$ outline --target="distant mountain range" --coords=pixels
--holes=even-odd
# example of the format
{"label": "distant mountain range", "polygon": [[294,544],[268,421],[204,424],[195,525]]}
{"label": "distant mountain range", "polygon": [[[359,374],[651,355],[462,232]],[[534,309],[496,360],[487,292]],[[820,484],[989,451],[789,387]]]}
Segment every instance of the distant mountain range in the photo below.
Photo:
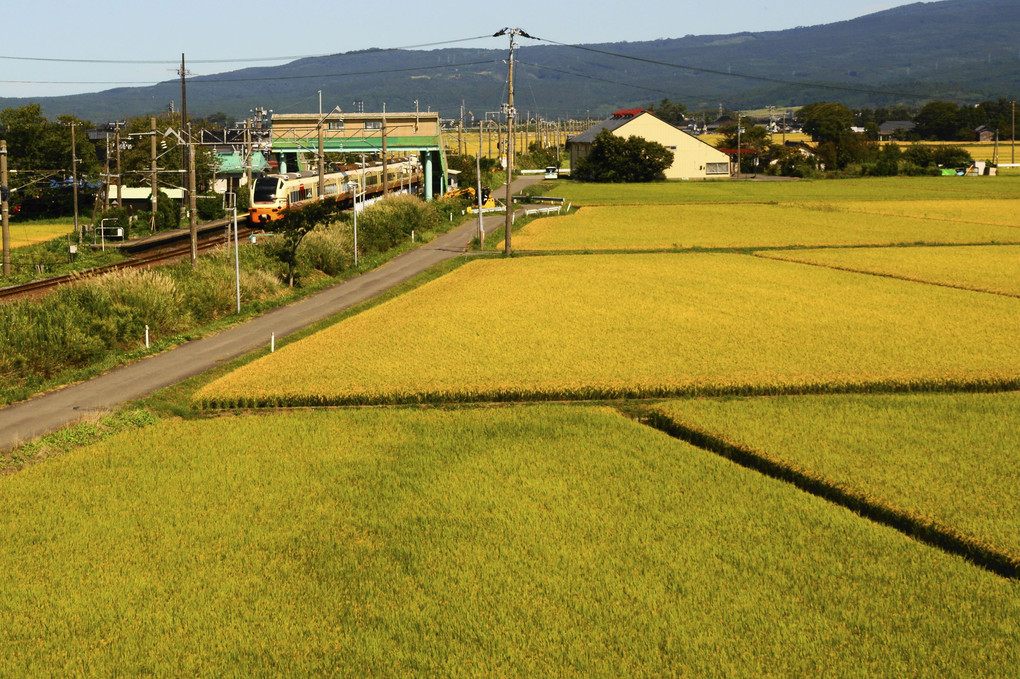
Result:
{"label": "distant mountain range", "polygon": [[[1019,0],[948,0],[913,4],[838,23],[778,31],[576,46],[522,40],[517,55],[515,90],[518,112],[546,118],[600,118],[619,108],[640,106],[666,98],[695,110],[798,105],[819,100],[840,101],[851,106],[921,105],[934,99],[973,104],[988,99],[1015,98],[1020,88],[1020,7]],[[462,103],[476,118],[500,108],[506,93],[506,49],[453,49],[424,51],[372,50],[305,59],[274,67],[252,68],[187,80],[188,114],[204,116],[219,112],[241,119],[257,106],[282,112],[309,111],[319,89],[325,102],[351,111],[359,100],[366,111],[380,110],[384,103],[390,111],[433,110],[448,118],[459,117]],[[95,122],[164,111],[181,97],[180,81],[174,80],[147,87],[121,88],[97,93],[33,99],[0,98],[0,109],[39,102],[50,117],[67,113]],[[527,27],[540,37],[556,38],[552,26],[547,37],[540,26]]]}

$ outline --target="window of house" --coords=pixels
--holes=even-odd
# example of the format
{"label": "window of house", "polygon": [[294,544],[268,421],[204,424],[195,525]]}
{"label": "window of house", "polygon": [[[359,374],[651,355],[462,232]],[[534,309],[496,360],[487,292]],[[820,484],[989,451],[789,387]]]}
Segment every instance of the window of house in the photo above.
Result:
{"label": "window of house", "polygon": [[710,175],[727,174],[729,173],[729,162],[710,162],[706,164],[706,174]]}

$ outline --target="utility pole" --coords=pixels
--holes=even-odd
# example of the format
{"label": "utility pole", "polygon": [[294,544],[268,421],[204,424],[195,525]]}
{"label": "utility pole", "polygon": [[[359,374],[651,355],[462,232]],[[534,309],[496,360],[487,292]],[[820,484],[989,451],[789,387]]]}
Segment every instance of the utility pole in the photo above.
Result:
{"label": "utility pole", "polygon": [[512,247],[511,243],[513,215],[512,192],[513,165],[514,159],[514,119],[516,115],[516,110],[514,106],[514,65],[515,37],[519,35],[528,38],[532,37],[522,30],[517,28],[504,28],[492,36],[510,35],[510,40],[508,66],[508,100],[504,108],[507,119],[507,147],[506,188],[505,249],[504,254],[509,257],[512,253]]}
{"label": "utility pole", "polygon": [[71,121],[71,142],[72,164],[73,199],[74,221],[74,225],[78,238],[78,244],[81,245],[83,241],[83,237],[79,222],[78,195],[78,188],[76,168],[77,163],[75,137],[75,122]]}
{"label": "utility pole", "polygon": [[[251,197],[252,185],[252,159],[253,155],[251,133],[251,118],[245,120],[245,134],[244,138],[245,154],[245,159],[244,172],[246,183],[246,189],[249,193],[249,198]],[[250,199],[248,204],[250,205]]]}
{"label": "utility pole", "polygon": [[122,190],[123,186],[121,170],[121,136],[120,132],[123,122],[117,122],[116,133],[116,162],[117,184],[117,206],[118,208],[123,206],[122,197]]}
{"label": "utility pole", "polygon": [[458,122],[458,155],[463,155],[464,151],[463,142],[463,123],[465,103],[463,98],[460,109],[460,116]]}
{"label": "utility pole", "polygon": [[1016,101],[1012,100],[1011,117],[1011,164],[1016,164],[1015,153],[1015,142],[1016,138],[1015,129],[1015,107]]}
{"label": "utility pole", "polygon": [[[190,134],[188,134],[188,121],[186,99],[186,80],[187,72],[185,62],[185,56],[182,52],[181,64],[179,72],[181,80],[181,94],[182,100],[180,130],[181,135],[187,135],[183,148],[182,163],[182,172],[187,173],[192,166],[190,162],[191,146]],[[191,185],[187,179],[182,177],[182,188],[186,189]],[[196,248],[193,243],[193,250]]]}
{"label": "utility pole", "polygon": [[150,148],[151,170],[151,216],[150,230],[155,233],[155,226],[156,214],[158,206],[158,180],[157,165],[156,116],[150,117]]}
{"label": "utility pole", "polygon": [[10,235],[9,222],[9,196],[8,175],[7,140],[0,140],[0,211],[2,211],[2,230],[0,234],[2,238],[2,260],[3,274],[6,278],[11,275]]}
{"label": "utility pole", "polygon": [[189,172],[189,223],[191,246],[191,259],[193,268],[197,266],[197,217],[195,167],[195,160],[193,151],[190,140],[187,145],[188,150]]}
{"label": "utility pole", "polygon": [[382,136],[382,174],[383,196],[387,196],[389,192],[388,187],[387,136],[386,107],[384,101],[382,108],[381,134]]}
{"label": "utility pole", "polygon": [[737,164],[737,178],[740,178],[741,168],[741,112],[737,111]]}

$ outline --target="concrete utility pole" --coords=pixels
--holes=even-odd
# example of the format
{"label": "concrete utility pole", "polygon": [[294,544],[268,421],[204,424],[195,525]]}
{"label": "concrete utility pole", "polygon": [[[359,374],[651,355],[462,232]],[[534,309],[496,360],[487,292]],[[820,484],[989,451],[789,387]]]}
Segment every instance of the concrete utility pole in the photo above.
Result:
{"label": "concrete utility pole", "polygon": [[519,35],[528,38],[532,37],[522,30],[517,28],[504,28],[492,36],[510,35],[510,41],[508,67],[508,100],[504,108],[507,119],[507,157],[505,238],[505,247],[504,254],[509,257],[512,253],[512,247],[511,243],[513,214],[512,193],[512,179],[514,156],[514,119],[516,115],[516,110],[514,106],[514,65],[515,37]]}
{"label": "concrete utility pole", "polygon": [[197,266],[197,217],[195,169],[195,160],[193,150],[190,141],[187,145],[188,150],[189,172],[189,223],[191,247],[191,260],[193,268]]}
{"label": "concrete utility pole", "polygon": [[11,267],[9,217],[9,196],[8,173],[7,145],[6,140],[0,140],[0,210],[2,210],[2,247],[2,257],[3,275],[6,277],[11,275]]}
{"label": "concrete utility pole", "polygon": [[79,222],[78,195],[78,188],[76,168],[77,163],[75,137],[75,124],[72,120],[71,127],[71,141],[72,163],[73,202],[74,218],[74,227],[77,234],[79,246],[83,241],[83,237]]}
{"label": "concrete utility pole", "polygon": [[[252,160],[253,156],[251,132],[251,119],[246,119],[244,136],[245,156],[244,172],[246,189],[249,193],[249,199],[251,198],[252,184]],[[248,204],[250,205],[250,199]]]}
{"label": "concrete utility pole", "polygon": [[121,136],[120,132],[123,122],[117,122],[116,135],[116,162],[117,184],[117,196],[116,203],[118,208],[123,207],[122,196],[122,189],[121,158]]}
{"label": "concrete utility pole", "polygon": [[737,167],[736,175],[739,179],[741,171],[741,113],[739,110],[737,114]]}
{"label": "concrete utility pole", "polygon": [[387,157],[388,153],[387,146],[387,131],[386,112],[385,101],[382,107],[381,133],[382,163],[382,180],[383,188],[382,192],[384,197],[388,195],[388,164]]}
{"label": "concrete utility pole", "polygon": [[156,126],[156,116],[150,117],[150,150],[151,172],[151,216],[150,231],[155,232],[155,223],[158,204],[158,186]]}
{"label": "concrete utility pole", "polygon": [[[182,100],[180,130],[180,135],[185,136],[188,131],[188,121],[186,99],[186,78],[187,72],[185,62],[185,54],[182,52],[181,64],[179,72],[181,80],[181,94]],[[185,143],[183,147],[182,161],[181,165],[182,173],[182,179],[181,186],[186,192],[191,183],[186,179],[186,175],[191,167],[189,155],[191,151],[190,140],[190,133],[185,138]],[[184,208],[184,204],[182,200],[182,211]]]}
{"label": "concrete utility pole", "polygon": [[1015,143],[1016,139],[1015,128],[1015,100],[1012,101],[1011,116],[1011,163],[1016,164],[1015,153]]}

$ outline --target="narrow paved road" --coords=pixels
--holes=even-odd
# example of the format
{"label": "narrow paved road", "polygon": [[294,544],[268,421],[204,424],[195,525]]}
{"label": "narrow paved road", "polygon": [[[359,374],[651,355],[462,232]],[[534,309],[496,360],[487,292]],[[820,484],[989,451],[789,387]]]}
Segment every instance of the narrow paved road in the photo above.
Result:
{"label": "narrow paved road", "polygon": [[[76,421],[91,411],[110,409],[201,373],[222,363],[269,344],[272,334],[281,338],[397,286],[439,263],[461,255],[476,233],[477,221],[472,220],[431,242],[397,257],[379,268],[320,292],[296,303],[275,309],[255,319],[203,339],[192,341],[160,354],[116,369],[88,381],[73,385],[0,409],[0,452]],[[484,226],[488,233],[502,225],[505,219],[502,214],[485,217]],[[539,177],[526,177],[513,182],[514,193],[538,181]]]}

